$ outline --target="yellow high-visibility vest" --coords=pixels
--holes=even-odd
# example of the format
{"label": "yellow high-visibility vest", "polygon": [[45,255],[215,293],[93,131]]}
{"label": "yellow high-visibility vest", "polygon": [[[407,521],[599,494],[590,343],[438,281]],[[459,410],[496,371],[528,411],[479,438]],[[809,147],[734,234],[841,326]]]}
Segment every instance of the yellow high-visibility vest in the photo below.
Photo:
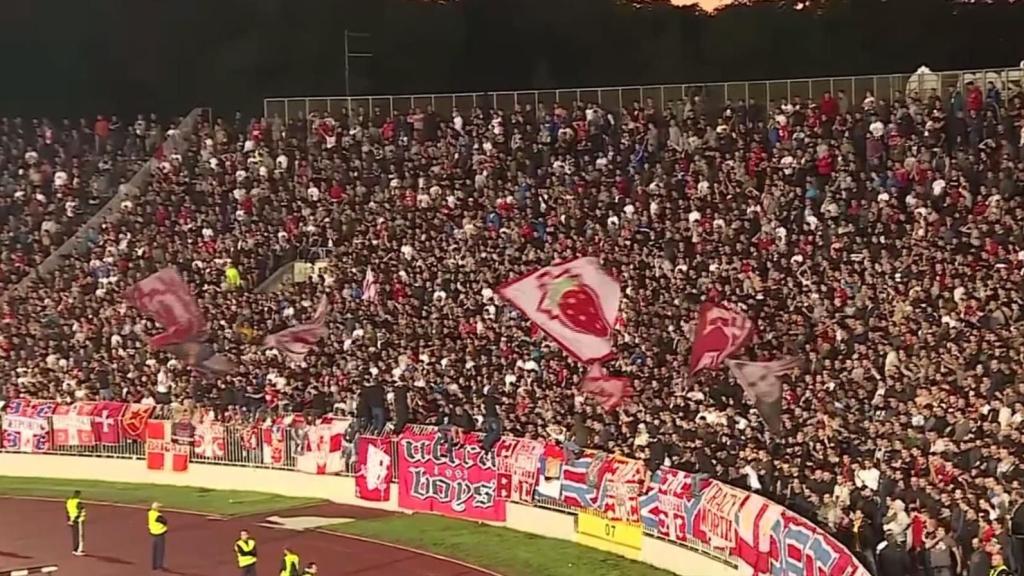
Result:
{"label": "yellow high-visibility vest", "polygon": [[242,568],[251,565],[256,564],[257,560],[255,551],[256,545],[255,541],[251,537],[247,540],[238,540],[235,545],[235,549],[239,567]]}
{"label": "yellow high-visibility vest", "polygon": [[230,266],[225,269],[225,280],[229,287],[234,288],[239,287],[241,283],[241,279],[240,272],[235,266]]}
{"label": "yellow high-visibility vest", "polygon": [[148,525],[149,533],[154,536],[161,535],[167,532],[168,529],[166,525],[157,521],[161,514],[158,510],[152,509],[148,511]]}
{"label": "yellow high-visibility vest", "polygon": [[84,507],[80,508],[80,499],[76,498],[69,498],[66,502],[66,507],[68,520],[72,522],[84,522],[86,515]]}
{"label": "yellow high-visibility vest", "polygon": [[300,560],[299,556],[293,553],[286,553],[283,562],[284,562],[282,571],[280,572],[280,576],[292,576],[299,573],[300,565]]}

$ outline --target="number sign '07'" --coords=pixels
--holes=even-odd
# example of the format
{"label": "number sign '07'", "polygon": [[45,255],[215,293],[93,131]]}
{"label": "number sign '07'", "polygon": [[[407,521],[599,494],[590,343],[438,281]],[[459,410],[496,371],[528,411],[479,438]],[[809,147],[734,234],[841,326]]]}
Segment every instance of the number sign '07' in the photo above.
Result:
{"label": "number sign '07'", "polygon": [[598,514],[582,511],[577,514],[577,535],[579,543],[599,549],[618,554],[634,559],[638,558],[643,541],[643,529],[641,525],[606,519]]}

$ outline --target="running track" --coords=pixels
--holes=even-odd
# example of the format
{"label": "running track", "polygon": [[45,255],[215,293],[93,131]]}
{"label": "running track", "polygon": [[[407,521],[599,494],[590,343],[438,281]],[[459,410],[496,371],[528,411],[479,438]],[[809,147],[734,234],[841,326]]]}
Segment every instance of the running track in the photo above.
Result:
{"label": "running track", "polygon": [[[167,544],[166,573],[181,576],[234,576],[239,573],[232,548],[240,529],[248,529],[256,540],[260,557],[258,573],[262,576],[278,574],[284,544],[293,547],[305,563],[315,560],[324,576],[500,576],[493,573],[454,561],[407,549],[316,531],[297,531],[257,526],[270,514],[288,518],[307,516],[334,518],[369,518],[384,514],[375,510],[331,504],[321,504],[267,514],[226,519],[212,519],[203,515],[165,511],[170,529]],[[59,564],[59,576],[137,576],[150,573],[150,540],[146,530],[145,509],[88,503],[85,531],[85,557],[75,557],[70,552],[71,545],[62,502],[0,497],[0,570],[49,564]]]}

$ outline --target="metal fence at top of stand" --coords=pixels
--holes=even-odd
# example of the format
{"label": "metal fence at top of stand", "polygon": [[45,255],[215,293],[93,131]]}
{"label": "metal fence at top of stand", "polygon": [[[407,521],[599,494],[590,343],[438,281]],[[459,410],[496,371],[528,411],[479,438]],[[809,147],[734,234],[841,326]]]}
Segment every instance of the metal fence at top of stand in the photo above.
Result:
{"label": "metal fence at top of stand", "polygon": [[853,76],[751,81],[634,86],[439,94],[264,98],[264,115],[268,118],[306,118],[312,113],[327,113],[336,117],[344,111],[352,112],[362,109],[368,113],[378,107],[385,116],[431,107],[445,117],[455,108],[465,111],[475,107],[509,110],[518,105],[531,105],[536,109],[542,105],[550,111],[552,104],[594,103],[611,110],[620,110],[634,102],[643,103],[650,98],[658,109],[683,99],[700,96],[707,112],[719,111],[728,102],[753,99],[762,104],[796,97],[818,99],[827,91],[835,94],[842,90],[850,99],[851,105],[859,104],[868,90],[877,98],[892,101],[898,92],[906,94],[917,92],[924,98],[934,89],[941,94],[951,87],[962,88],[969,82],[982,83],[992,82],[1003,91],[1019,87],[1024,76],[1024,69],[1018,67],[993,69]]}

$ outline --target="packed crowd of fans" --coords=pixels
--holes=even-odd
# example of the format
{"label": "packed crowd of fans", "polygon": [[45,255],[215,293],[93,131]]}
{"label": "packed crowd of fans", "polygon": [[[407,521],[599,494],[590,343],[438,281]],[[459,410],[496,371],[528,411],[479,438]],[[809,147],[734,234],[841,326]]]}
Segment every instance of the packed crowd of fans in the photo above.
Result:
{"label": "packed crowd of fans", "polygon": [[[982,575],[1001,562],[1020,575],[1024,558],[1013,535],[1024,537],[1021,424],[1024,419],[1024,379],[1018,379],[1024,311],[1023,96],[1017,86],[967,85],[962,91],[898,94],[893,100],[837,93],[810,100],[708,104],[697,93],[658,108],[650,99],[617,113],[586,102],[551,109],[459,110],[443,116],[428,108],[391,115],[377,109],[325,117],[200,122],[187,152],[162,157],[149,189],[121,205],[120,218],[91,237],[89,248],[22,295],[8,295],[0,328],[0,368],[15,378],[6,395],[207,405],[227,420],[285,410],[343,411],[367,420],[383,406],[393,427],[416,422],[478,430],[485,415],[500,414],[505,431],[645,459],[652,471],[662,464],[707,474],[768,495],[831,530],[876,574]],[[545,264],[582,255],[596,256],[624,285],[623,317],[616,327],[618,358],[606,368],[632,377],[637,396],[617,411],[607,414],[577,391],[581,369],[494,295],[499,283]],[[49,148],[12,123],[0,129],[8,224],[3,266],[5,280],[35,263],[67,233],[42,232],[39,222],[74,213],[64,205],[103,202],[87,183],[63,192],[42,174],[89,154],[104,156],[98,129],[63,132]],[[697,308],[702,301],[728,302],[747,311],[757,324],[757,337],[744,356],[763,360],[794,354],[805,360],[803,373],[785,384],[784,435],[771,435],[725,371],[687,376],[689,345]],[[238,371],[218,379],[205,378],[144,343],[157,329],[121,299],[127,285],[167,265],[176,265],[194,287],[218,349],[238,361]],[[321,294],[331,299],[330,333],[300,366],[261,346],[263,336],[311,316]],[[266,294],[256,288],[283,264],[312,253],[329,255],[308,280]],[[380,287],[376,302],[363,297],[363,281],[370,266]]]}
{"label": "packed crowd of fans", "polygon": [[0,118],[0,243],[0,285],[9,288],[22,280],[78,230],[80,226],[116,193],[119,182],[110,181],[123,173],[133,174],[141,164],[139,160],[148,157],[158,139],[160,127],[154,119],[140,115],[133,124],[124,124],[116,117],[97,116],[95,120],[79,119],[76,124],[66,118],[59,122],[44,119]]}

